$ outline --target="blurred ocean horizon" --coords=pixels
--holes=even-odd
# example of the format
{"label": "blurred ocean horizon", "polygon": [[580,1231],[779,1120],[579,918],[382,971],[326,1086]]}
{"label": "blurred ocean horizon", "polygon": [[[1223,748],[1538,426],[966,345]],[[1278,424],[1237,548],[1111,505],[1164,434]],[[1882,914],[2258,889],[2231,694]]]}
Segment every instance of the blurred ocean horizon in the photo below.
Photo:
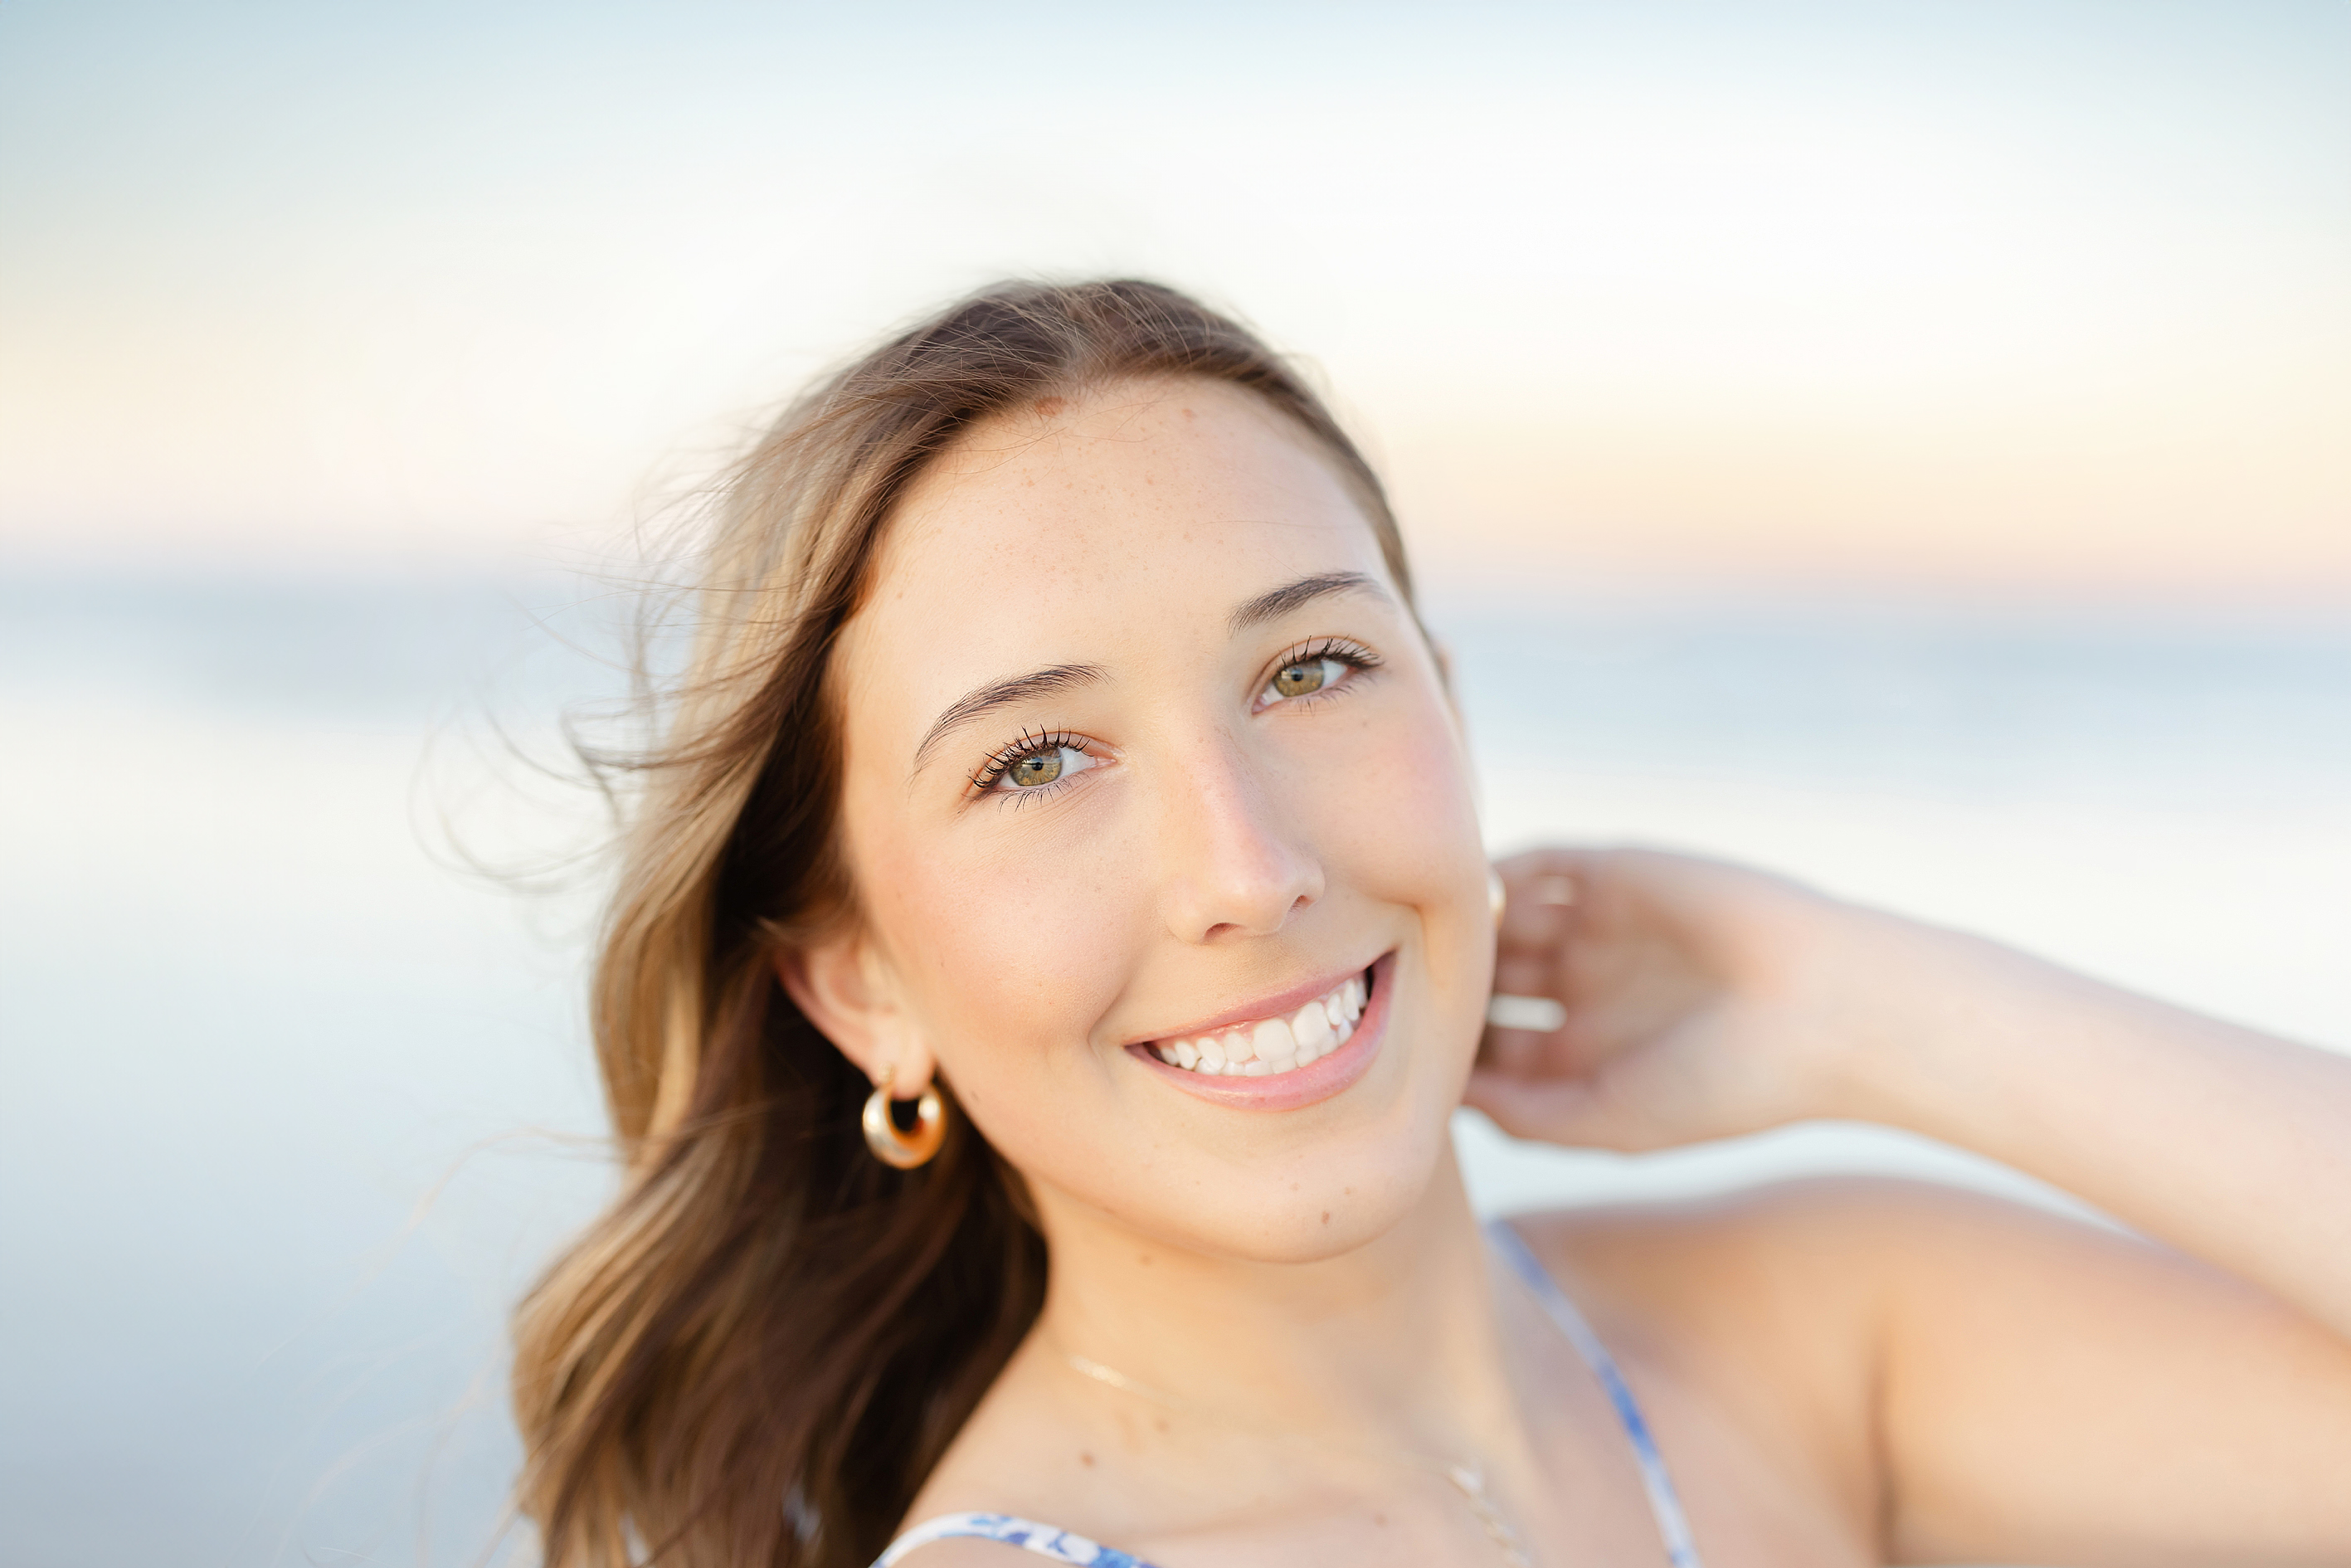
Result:
{"label": "blurred ocean horizon", "polygon": [[[15,1561],[38,1563],[471,1562],[492,1550],[517,1448],[504,1411],[503,1315],[553,1246],[606,1189],[580,989],[594,883],[535,894],[482,867],[524,873],[593,836],[594,801],[533,766],[562,758],[561,713],[614,695],[615,595],[559,574],[281,580],[0,570],[0,721],[9,737],[0,904],[0,1225],[12,1266],[0,1312],[15,1353],[0,1364],[0,1490]],[[1427,619],[1452,651],[1497,852],[1541,839],[1639,840],[1751,860],[1846,894],[2011,941],[2166,998],[2343,1050],[2351,1038],[2351,614],[1761,595],[1553,597],[1436,585]],[[2045,1197],[1965,1156],[1865,1129],[1808,1128],[1646,1160],[1515,1147],[1468,1117],[1460,1136],[1473,1191],[1485,1207],[1695,1191],[1801,1169],[1896,1169]]]}

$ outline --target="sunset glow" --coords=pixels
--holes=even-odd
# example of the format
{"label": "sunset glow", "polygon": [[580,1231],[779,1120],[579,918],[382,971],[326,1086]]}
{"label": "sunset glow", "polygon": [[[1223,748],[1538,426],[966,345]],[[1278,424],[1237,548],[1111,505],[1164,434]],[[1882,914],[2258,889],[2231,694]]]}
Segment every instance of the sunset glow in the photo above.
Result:
{"label": "sunset glow", "polygon": [[13,6],[5,13],[0,540],[31,557],[326,562],[404,558],[476,563],[601,547],[820,364],[942,297],[1001,273],[1146,273],[1203,292],[1316,361],[1391,471],[1428,570],[2343,596],[2351,585],[2351,12],[2333,4],[1463,8],[1197,12],[1103,22],[1072,10],[859,12],[818,7],[409,8]]}

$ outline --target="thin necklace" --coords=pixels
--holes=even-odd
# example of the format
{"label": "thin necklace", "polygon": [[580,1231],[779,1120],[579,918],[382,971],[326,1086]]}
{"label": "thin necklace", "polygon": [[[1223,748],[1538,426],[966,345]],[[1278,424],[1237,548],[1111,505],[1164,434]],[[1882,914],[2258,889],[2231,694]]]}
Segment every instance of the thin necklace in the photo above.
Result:
{"label": "thin necklace", "polygon": [[1516,1531],[1488,1492],[1482,1468],[1471,1462],[1445,1462],[1400,1450],[1377,1453],[1295,1433],[1272,1431],[1256,1427],[1137,1381],[1112,1366],[1072,1353],[1064,1352],[1065,1362],[1079,1374],[1117,1390],[1179,1412],[1207,1416],[1236,1428],[1277,1440],[1306,1444],[1401,1464],[1442,1478],[1457,1490],[1499,1552],[1505,1568],[1533,1568]]}

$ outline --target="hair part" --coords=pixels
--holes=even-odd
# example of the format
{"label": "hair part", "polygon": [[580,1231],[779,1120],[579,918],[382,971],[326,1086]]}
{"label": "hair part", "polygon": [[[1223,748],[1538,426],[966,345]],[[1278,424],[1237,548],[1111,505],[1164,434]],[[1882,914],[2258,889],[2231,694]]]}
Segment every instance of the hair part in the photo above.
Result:
{"label": "hair part", "polygon": [[517,1505],[538,1527],[549,1568],[616,1568],[648,1561],[710,1567],[862,1568],[880,1552],[928,1474],[1037,1317],[1048,1261],[1019,1178],[960,1114],[931,1163],[899,1172],[870,1155],[857,1124],[869,1083],[793,1005],[775,976],[778,953],[854,918],[855,898],[837,843],[840,720],[827,678],[834,643],[861,601],[892,510],[915,476],[977,422],[1129,380],[1207,381],[1249,389],[1313,437],[1363,507],[1399,594],[1412,594],[1400,537],[1378,478],[1314,392],[1290,366],[1243,327],[1169,287],[1119,279],[1071,285],[1006,283],[981,289],[822,380],[788,408],[716,490],[686,675],[661,708],[662,739],[620,765],[635,780],[591,986],[592,1031],[608,1106],[625,1155],[622,1191],[545,1275],[517,1312],[514,1401],[528,1455]]}

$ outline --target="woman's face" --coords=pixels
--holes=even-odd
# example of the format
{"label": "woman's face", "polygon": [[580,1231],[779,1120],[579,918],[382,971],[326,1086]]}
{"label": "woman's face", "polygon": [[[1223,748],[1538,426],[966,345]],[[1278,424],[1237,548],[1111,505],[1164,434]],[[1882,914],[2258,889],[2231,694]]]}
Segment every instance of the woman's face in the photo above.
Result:
{"label": "woman's face", "polygon": [[868,594],[835,654],[846,746],[841,830],[864,920],[850,962],[879,1023],[865,1038],[907,1085],[934,1061],[991,1144],[1029,1177],[1050,1218],[1066,1199],[1174,1246],[1268,1260],[1310,1260],[1357,1245],[1392,1225],[1428,1185],[1476,1044],[1493,961],[1492,921],[1464,745],[1434,658],[1400,599],[1363,513],[1312,441],[1250,393],[1220,383],[1130,383],[982,423],[926,470],[894,513]]}

